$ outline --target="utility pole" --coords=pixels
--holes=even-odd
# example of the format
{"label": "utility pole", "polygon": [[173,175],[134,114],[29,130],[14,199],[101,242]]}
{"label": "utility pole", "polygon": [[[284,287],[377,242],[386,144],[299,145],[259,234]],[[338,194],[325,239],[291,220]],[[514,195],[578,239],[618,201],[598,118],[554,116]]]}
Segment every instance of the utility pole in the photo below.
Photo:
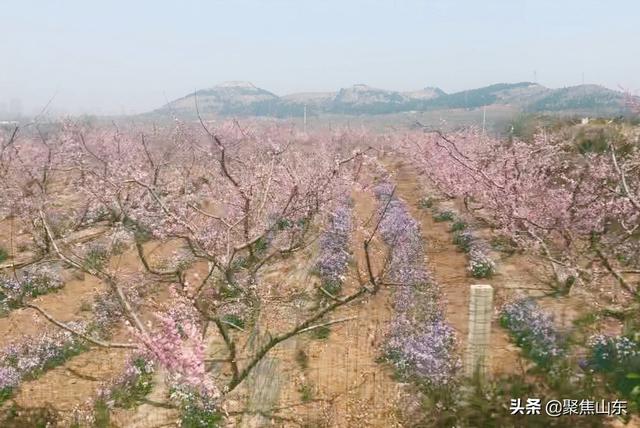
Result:
{"label": "utility pole", "polygon": [[483,106],[483,112],[482,129],[482,133],[483,137],[485,136],[486,132],[485,133],[486,125],[486,106],[487,105]]}
{"label": "utility pole", "polygon": [[304,133],[306,133],[307,119],[307,106],[305,103],[303,113],[303,127]]}

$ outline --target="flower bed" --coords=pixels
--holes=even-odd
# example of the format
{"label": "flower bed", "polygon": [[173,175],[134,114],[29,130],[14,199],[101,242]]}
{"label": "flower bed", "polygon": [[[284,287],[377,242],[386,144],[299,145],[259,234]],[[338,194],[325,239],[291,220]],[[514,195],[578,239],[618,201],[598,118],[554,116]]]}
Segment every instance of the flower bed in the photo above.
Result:
{"label": "flower bed", "polygon": [[438,287],[425,267],[425,255],[418,222],[410,215],[405,203],[391,195],[392,187],[389,182],[383,182],[374,188],[374,192],[379,200],[381,209],[387,207],[380,225],[380,233],[384,241],[391,249],[391,258],[387,278],[396,288],[394,305],[396,314],[390,329],[390,333],[385,349],[386,359],[391,362],[399,373],[429,387],[444,387],[454,380],[461,366],[459,357],[456,353],[457,343],[454,330],[444,320]]}
{"label": "flower bed", "polygon": [[500,318],[501,325],[508,330],[517,345],[522,348],[525,355],[534,361],[541,367],[548,368],[558,359],[566,355],[566,340],[555,328],[552,317],[541,309],[533,299],[523,298],[506,304],[502,307]]}
{"label": "flower bed", "polygon": [[13,309],[21,307],[25,298],[33,298],[59,289],[63,287],[63,283],[61,278],[57,271],[48,266],[41,266],[37,267],[30,267],[23,270],[15,276],[4,276],[0,277],[0,315],[6,314]]}
{"label": "flower bed", "polygon": [[624,336],[613,336],[597,335],[590,338],[589,342],[590,350],[583,368],[592,370],[603,375],[617,391],[630,401],[631,410],[640,410],[640,342],[636,339]]}
{"label": "flower bed", "polygon": [[[22,338],[11,343],[0,350],[0,403],[10,397],[22,381],[38,377],[41,373],[64,363],[68,359],[81,353],[89,348],[86,342],[68,331],[56,328],[54,330],[45,332],[39,336]],[[103,336],[121,314],[121,308],[115,300],[107,291],[96,295],[92,307],[94,315],[91,320],[67,323],[69,327],[79,332],[97,337]],[[140,300],[136,298],[135,290],[127,293],[133,305],[137,305]]]}
{"label": "flower bed", "polygon": [[322,234],[319,240],[319,254],[315,269],[321,279],[323,288],[330,293],[334,295],[338,294],[341,288],[351,255],[349,252],[349,243],[352,226],[352,218],[351,201],[344,199],[333,212],[330,217],[326,230]]}
{"label": "flower bed", "polygon": [[[22,380],[34,378],[44,371],[62,364],[69,358],[82,352],[86,349],[86,345],[69,332],[60,330],[49,333],[45,333],[37,337],[32,337],[10,344],[0,351],[0,402],[10,397]],[[79,324],[72,326],[77,329],[84,329],[83,325]]]}
{"label": "flower bed", "polygon": [[453,233],[453,242],[459,249],[467,254],[468,258],[468,272],[475,278],[487,278],[491,276],[495,273],[495,264],[489,255],[488,245],[481,239],[475,236],[465,221],[460,218],[460,216],[451,210],[440,211],[434,208],[433,213],[433,217],[436,222],[448,221],[452,222],[451,232]]}

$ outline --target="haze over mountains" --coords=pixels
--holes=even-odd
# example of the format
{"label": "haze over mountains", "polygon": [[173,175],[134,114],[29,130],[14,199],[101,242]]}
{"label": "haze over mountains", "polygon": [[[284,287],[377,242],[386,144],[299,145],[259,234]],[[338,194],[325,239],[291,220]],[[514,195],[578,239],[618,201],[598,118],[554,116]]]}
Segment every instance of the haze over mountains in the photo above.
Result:
{"label": "haze over mountains", "polygon": [[541,113],[603,115],[616,115],[625,113],[625,94],[597,85],[582,85],[557,89],[548,88],[532,82],[504,83],[448,94],[436,87],[427,87],[419,90],[404,92],[375,88],[362,84],[358,84],[332,92],[297,93],[283,96],[279,96],[269,91],[255,86],[249,82],[226,82],[208,89],[204,89],[178,99],[150,113],[154,115],[175,115],[181,117],[195,116],[196,99],[201,114],[214,115],[293,117],[303,116],[306,105],[307,115],[333,114],[356,115],[388,114],[413,111],[426,111],[460,109],[473,109],[485,106],[508,106],[523,112]]}

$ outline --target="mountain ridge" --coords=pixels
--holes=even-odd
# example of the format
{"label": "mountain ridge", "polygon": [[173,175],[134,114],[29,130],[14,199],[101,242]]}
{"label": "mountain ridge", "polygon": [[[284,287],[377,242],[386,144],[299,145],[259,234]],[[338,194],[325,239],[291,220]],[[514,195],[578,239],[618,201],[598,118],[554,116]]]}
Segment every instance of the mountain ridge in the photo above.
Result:
{"label": "mountain ridge", "polygon": [[330,114],[361,115],[387,114],[414,111],[425,111],[459,109],[470,110],[487,106],[500,105],[512,106],[524,112],[571,112],[594,115],[624,114],[625,108],[625,95],[621,92],[612,90],[599,85],[580,85],[554,89],[531,82],[498,83],[478,88],[448,93],[437,87],[428,86],[414,91],[397,91],[378,88],[360,83],[334,91],[320,92],[302,92],[280,96],[246,81],[230,81],[183,96],[149,113],[154,114],[171,114],[179,116],[191,116],[195,114],[196,100],[201,113],[217,115],[291,117],[301,117],[306,110],[308,115]]}

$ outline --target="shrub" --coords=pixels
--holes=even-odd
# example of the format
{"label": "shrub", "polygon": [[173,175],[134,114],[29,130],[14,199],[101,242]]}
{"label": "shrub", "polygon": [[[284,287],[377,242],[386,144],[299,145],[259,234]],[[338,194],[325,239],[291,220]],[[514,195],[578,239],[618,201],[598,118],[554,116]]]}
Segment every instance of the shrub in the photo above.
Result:
{"label": "shrub", "polygon": [[434,221],[439,222],[452,221],[455,219],[455,215],[452,211],[448,210],[444,210],[446,211],[441,211],[434,214],[433,217]]}
{"label": "shrub", "polygon": [[292,228],[294,223],[290,220],[286,218],[281,218],[277,220],[276,225],[276,229],[280,231]]}
{"label": "shrub", "polygon": [[123,374],[118,378],[107,388],[102,391],[101,398],[106,401],[113,400],[115,406],[123,408],[131,408],[137,405],[145,397],[151,392],[153,385],[152,381],[154,370],[152,362],[140,356],[137,356],[128,361]]}
{"label": "shrub", "polygon": [[418,201],[418,207],[422,209],[425,209],[432,208],[434,204],[434,200],[430,197],[426,197],[421,199]]}
{"label": "shrub", "polygon": [[126,229],[134,233],[134,238],[137,242],[142,243],[149,241],[153,236],[151,229],[140,222],[131,218],[127,216],[123,219],[123,224]]}
{"label": "shrub", "polygon": [[623,336],[614,336],[596,335],[589,339],[590,350],[587,361],[587,366],[596,372],[603,373],[610,381],[616,390],[620,392],[625,397],[631,399],[636,410],[640,408],[640,343],[630,338]]}
{"label": "shrub", "polygon": [[95,245],[90,247],[84,259],[84,265],[87,269],[96,270],[101,270],[105,263],[108,258],[108,252],[106,248],[99,245]]}
{"label": "shrub", "polygon": [[9,258],[9,254],[7,250],[5,248],[1,247],[0,248],[0,262],[2,262],[8,259]]}
{"label": "shrub", "polygon": [[471,232],[467,230],[462,230],[460,231],[456,231],[453,236],[453,243],[461,250],[465,252],[470,252],[471,248],[474,238]]}
{"label": "shrub", "polygon": [[550,368],[557,360],[565,354],[566,340],[556,330],[551,316],[540,309],[536,302],[528,297],[507,304],[502,308],[500,318],[501,325],[508,330],[515,343],[522,348],[524,355],[531,359],[543,368]]}
{"label": "shrub", "polygon": [[474,278],[487,278],[491,276],[495,271],[495,264],[484,252],[479,249],[474,248],[470,251],[469,258],[469,264],[468,269],[471,273]]}
{"label": "shrub", "polygon": [[231,324],[240,328],[244,328],[245,325],[244,320],[237,315],[233,314],[227,314],[223,316],[222,320],[229,324]]}
{"label": "shrub", "polygon": [[506,253],[511,254],[515,253],[516,249],[516,245],[509,239],[505,237],[501,236],[493,236],[490,242],[490,245],[494,250]]}
{"label": "shrub", "polygon": [[307,368],[308,364],[309,358],[305,351],[301,349],[299,349],[296,353],[296,361],[300,366],[303,370]]}
{"label": "shrub", "polygon": [[180,426],[183,428],[214,428],[220,426],[223,418],[222,415],[216,406],[216,402],[214,398],[195,391],[187,387],[182,386],[171,389],[171,398],[179,401],[181,413],[180,418]]}
{"label": "shrub", "polygon": [[462,220],[458,219],[459,220],[455,220],[451,227],[451,232],[461,231],[467,228],[467,223]]}
{"label": "shrub", "polygon": [[323,289],[334,296],[338,295],[341,291],[342,285],[341,281],[333,280],[325,280],[322,285]]}
{"label": "shrub", "polygon": [[322,326],[317,328],[312,331],[313,335],[314,338],[319,339],[326,339],[329,337],[331,330],[329,326]]}
{"label": "shrub", "polygon": [[313,398],[313,387],[308,383],[304,383],[299,387],[299,391],[301,395],[301,401],[304,403],[311,401]]}

